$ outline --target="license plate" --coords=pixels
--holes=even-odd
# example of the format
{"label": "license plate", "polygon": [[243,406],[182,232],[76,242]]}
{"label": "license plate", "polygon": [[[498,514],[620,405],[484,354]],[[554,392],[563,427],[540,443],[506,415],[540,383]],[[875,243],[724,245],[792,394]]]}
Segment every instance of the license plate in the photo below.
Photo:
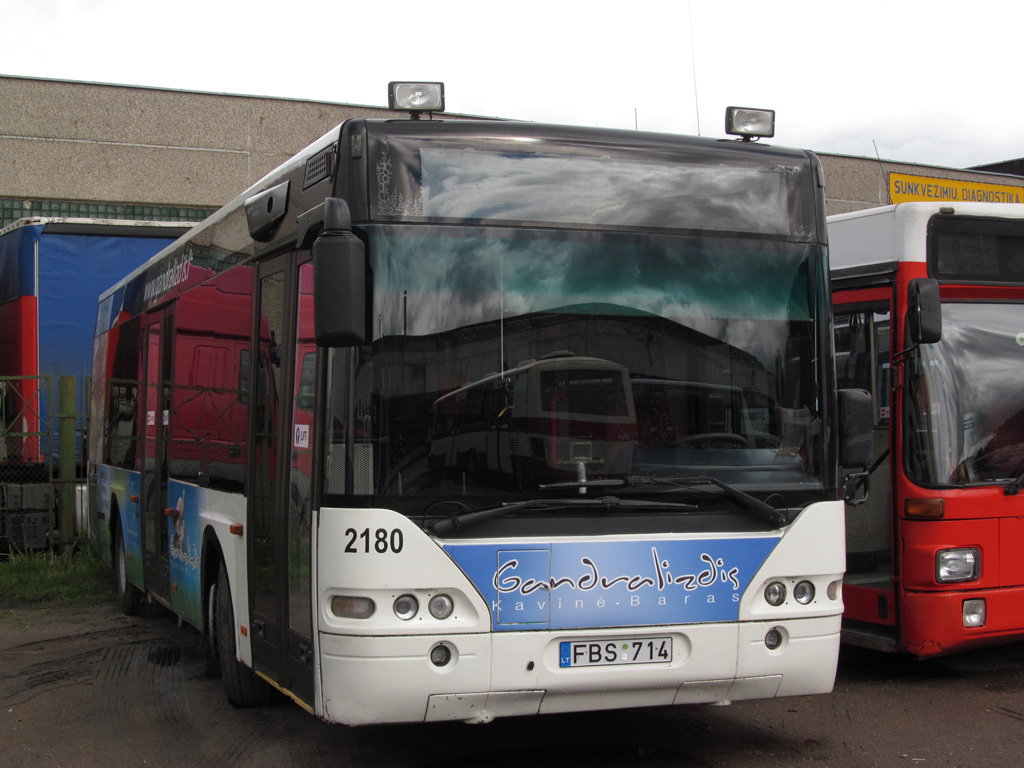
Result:
{"label": "license plate", "polygon": [[672,639],[668,637],[634,638],[598,640],[566,641],[560,643],[560,668],[631,664],[666,663],[672,661]]}

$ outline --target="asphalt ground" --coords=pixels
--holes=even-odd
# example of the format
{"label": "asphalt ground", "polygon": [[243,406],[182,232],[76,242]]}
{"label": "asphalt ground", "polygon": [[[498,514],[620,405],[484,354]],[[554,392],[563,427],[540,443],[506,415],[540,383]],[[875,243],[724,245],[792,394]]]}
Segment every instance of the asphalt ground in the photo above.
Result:
{"label": "asphalt ground", "polygon": [[89,607],[9,607],[0,611],[0,767],[228,766],[267,767],[367,766],[510,767],[700,766],[710,768],[773,768],[777,766],[1018,768],[1024,764],[1024,644],[1007,645],[925,662],[844,648],[834,693],[822,696],[735,703],[728,707],[662,708],[501,719],[479,727],[456,723],[353,727],[325,724],[287,700],[261,709],[236,710],[225,700],[220,681],[208,677],[201,635],[164,613],[147,617],[123,617],[112,603]]}

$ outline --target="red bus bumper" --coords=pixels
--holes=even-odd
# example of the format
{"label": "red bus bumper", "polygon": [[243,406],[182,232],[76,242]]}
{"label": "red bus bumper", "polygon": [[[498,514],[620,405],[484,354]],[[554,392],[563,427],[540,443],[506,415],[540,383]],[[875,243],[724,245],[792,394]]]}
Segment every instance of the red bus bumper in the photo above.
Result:
{"label": "red bus bumper", "polygon": [[[928,657],[963,651],[986,646],[1024,640],[1024,587],[946,592],[905,592],[903,596],[901,648],[919,657]],[[986,613],[984,626],[964,628],[964,603],[968,600],[984,600]]]}

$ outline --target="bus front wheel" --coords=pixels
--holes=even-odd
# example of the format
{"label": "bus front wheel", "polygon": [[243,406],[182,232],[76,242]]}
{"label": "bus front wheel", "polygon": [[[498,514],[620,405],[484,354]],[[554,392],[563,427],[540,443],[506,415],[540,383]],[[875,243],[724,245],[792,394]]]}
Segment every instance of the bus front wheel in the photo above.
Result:
{"label": "bus front wheel", "polygon": [[257,676],[253,670],[238,660],[235,633],[235,623],[230,586],[224,564],[220,562],[216,594],[216,622],[215,637],[220,664],[221,674],[228,700],[233,706],[240,707],[266,706],[271,703],[272,690],[269,684]]}

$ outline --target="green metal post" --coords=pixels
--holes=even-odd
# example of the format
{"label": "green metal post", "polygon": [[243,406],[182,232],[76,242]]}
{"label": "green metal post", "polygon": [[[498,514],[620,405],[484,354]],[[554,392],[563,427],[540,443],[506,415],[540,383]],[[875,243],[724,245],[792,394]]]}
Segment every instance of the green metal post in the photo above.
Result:
{"label": "green metal post", "polygon": [[62,550],[67,548],[73,541],[76,506],[76,451],[75,428],[76,415],[75,378],[70,376],[62,376],[59,380],[59,440],[60,454],[58,483],[60,504],[59,541]]}

